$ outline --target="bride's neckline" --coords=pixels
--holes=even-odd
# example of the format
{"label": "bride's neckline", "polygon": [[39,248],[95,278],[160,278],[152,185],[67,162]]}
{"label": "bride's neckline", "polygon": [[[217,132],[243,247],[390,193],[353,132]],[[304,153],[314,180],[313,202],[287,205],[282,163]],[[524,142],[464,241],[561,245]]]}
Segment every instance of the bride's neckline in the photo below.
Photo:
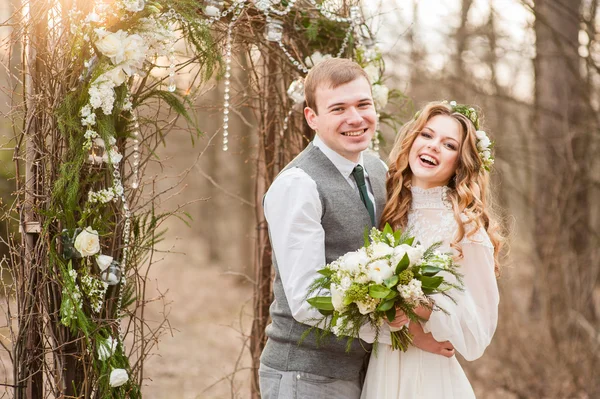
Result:
{"label": "bride's neckline", "polygon": [[411,205],[412,209],[451,209],[451,204],[446,199],[446,194],[449,189],[447,186],[439,186],[427,189],[417,187],[411,187],[412,199],[412,203]]}

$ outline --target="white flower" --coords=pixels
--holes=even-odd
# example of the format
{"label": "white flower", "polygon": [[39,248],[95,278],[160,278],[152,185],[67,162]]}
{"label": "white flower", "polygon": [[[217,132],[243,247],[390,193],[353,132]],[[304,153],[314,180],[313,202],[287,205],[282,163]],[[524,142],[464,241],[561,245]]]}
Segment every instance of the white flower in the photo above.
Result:
{"label": "white flower", "polygon": [[391,247],[385,243],[381,242],[376,242],[370,246],[370,250],[373,257],[374,258],[380,258],[385,256],[390,255],[394,252],[394,248]]}
{"label": "white flower", "polygon": [[143,38],[137,34],[132,34],[125,39],[123,43],[124,50],[123,53],[123,63],[121,66],[124,72],[130,76],[138,70],[142,68],[148,49],[148,47]]}
{"label": "white flower", "polygon": [[143,10],[145,5],[145,0],[122,0],[122,4],[124,9],[131,12],[138,12]]}
{"label": "white flower", "polygon": [[97,351],[99,360],[104,361],[114,354],[115,350],[116,350],[118,341],[109,336],[107,339],[99,343]]}
{"label": "white flower", "polygon": [[371,280],[372,281],[378,284],[380,284],[386,279],[390,277],[394,274],[394,268],[392,268],[387,260],[381,259],[373,262],[368,265],[368,273]]}
{"label": "white flower", "polygon": [[403,244],[394,248],[394,253],[392,257],[391,261],[394,266],[398,264],[405,254],[407,254],[410,262],[411,266],[415,265],[422,257],[424,253],[424,248],[420,244],[414,247],[407,244]]}
{"label": "white flower", "polygon": [[344,303],[343,305],[344,295],[345,297],[344,292],[341,288],[341,287],[335,284],[332,284],[330,290],[332,298],[332,303],[335,310],[338,311],[342,312],[345,308]]}
{"label": "white flower", "polygon": [[388,101],[389,89],[385,85],[377,84],[372,85],[372,94],[376,109],[382,109],[386,106]]}
{"label": "white flower", "polygon": [[133,105],[131,101],[128,99],[126,99],[122,107],[123,110],[125,111],[129,111],[131,110]]}
{"label": "white flower", "polygon": [[374,65],[372,64],[368,64],[364,69],[368,77],[371,84],[374,84],[380,80],[380,69]]}
{"label": "white flower", "polygon": [[91,113],[86,117],[81,119],[82,125],[87,126],[92,126],[96,124],[96,115],[95,113]]}
{"label": "white flower", "polygon": [[127,37],[127,33],[121,30],[113,33],[104,31],[106,30],[99,28],[94,30],[100,39],[95,42],[96,46],[101,53],[110,58],[112,62],[116,65],[122,62],[124,58],[124,42]]}
{"label": "white flower", "polygon": [[100,20],[99,15],[94,12],[91,12],[86,16],[85,21],[86,23],[93,22],[99,22]]}
{"label": "white flower", "polygon": [[310,57],[305,57],[305,62],[306,66],[310,68],[327,59],[332,58],[332,55],[328,54],[322,55],[319,51],[315,51]]}
{"label": "white flower", "polygon": [[113,387],[118,387],[124,384],[128,381],[128,374],[126,370],[122,369],[114,369],[111,371],[110,378],[110,386]]}
{"label": "white flower", "polygon": [[490,160],[491,158],[491,152],[488,150],[484,150],[483,152],[482,150],[482,155],[484,160]]}
{"label": "white flower", "polygon": [[422,282],[416,279],[412,279],[407,285],[398,285],[398,289],[400,296],[408,302],[414,304],[418,303],[425,300],[425,296],[422,290]]}
{"label": "white flower", "polygon": [[477,130],[476,132],[476,136],[478,140],[485,138],[487,138],[487,136],[486,132],[481,130]]}
{"label": "white flower", "polygon": [[367,314],[372,313],[376,308],[378,304],[379,303],[375,300],[370,300],[367,302],[355,302],[359,309],[359,312],[364,315]]}
{"label": "white flower", "polygon": [[102,77],[105,75],[101,75],[98,79],[96,79],[90,87],[88,92],[90,96],[90,105],[95,109],[101,107],[105,115],[111,115],[114,104],[115,99],[114,84],[111,80],[107,80]]}
{"label": "white flower", "polygon": [[108,140],[108,144],[111,146],[114,146],[116,144],[116,140],[114,136],[109,136]]}
{"label": "white flower", "polygon": [[357,273],[359,270],[360,266],[364,265],[368,262],[369,258],[364,250],[359,250],[354,252],[350,252],[344,255],[341,260],[340,267],[343,270],[347,271],[352,274]]}
{"label": "white flower", "polygon": [[119,164],[123,157],[122,154],[119,153],[117,148],[113,146],[109,151],[105,151],[103,155],[102,159],[105,163],[109,163],[109,162],[114,165],[115,165]]}
{"label": "white flower", "polygon": [[205,7],[204,12],[204,14],[210,17],[214,17],[219,15],[220,14],[220,10],[216,7],[212,6],[208,5],[210,6]]}
{"label": "white flower", "polygon": [[99,252],[100,248],[98,233],[90,227],[88,226],[81,232],[77,236],[75,240],[74,246],[77,251],[83,256],[90,256],[95,254]]}
{"label": "white flower", "polygon": [[106,81],[110,81],[115,84],[113,85],[116,87],[120,86],[127,78],[127,76],[123,70],[122,67],[118,66],[101,75],[97,80],[101,78]]}
{"label": "white flower", "polygon": [[104,255],[100,254],[96,259],[96,262],[101,271],[105,270],[109,267],[113,260],[113,256]]}
{"label": "white flower", "polygon": [[98,136],[97,132],[93,130],[88,128],[84,134],[84,137],[87,139],[93,139],[97,137],[99,137]]}
{"label": "white flower", "polygon": [[90,105],[88,104],[83,107],[82,107],[80,111],[80,115],[85,118],[89,116],[91,114],[92,110]]}
{"label": "white flower", "polygon": [[119,182],[115,182],[115,184],[113,188],[114,193],[118,196],[122,196],[124,192],[124,190],[122,184]]}
{"label": "white flower", "polygon": [[489,148],[489,147],[491,144],[491,142],[487,136],[483,138],[477,140],[477,147],[479,151],[484,151]]}

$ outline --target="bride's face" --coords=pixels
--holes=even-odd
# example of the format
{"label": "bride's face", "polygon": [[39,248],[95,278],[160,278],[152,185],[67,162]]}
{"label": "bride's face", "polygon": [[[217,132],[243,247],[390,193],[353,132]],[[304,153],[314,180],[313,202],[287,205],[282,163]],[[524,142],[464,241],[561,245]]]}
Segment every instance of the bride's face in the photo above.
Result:
{"label": "bride's face", "polygon": [[458,166],[460,151],[461,135],[459,122],[447,115],[436,115],[429,120],[414,141],[409,153],[409,163],[412,173],[412,186],[426,189],[439,186],[447,185],[450,179],[454,174]]}

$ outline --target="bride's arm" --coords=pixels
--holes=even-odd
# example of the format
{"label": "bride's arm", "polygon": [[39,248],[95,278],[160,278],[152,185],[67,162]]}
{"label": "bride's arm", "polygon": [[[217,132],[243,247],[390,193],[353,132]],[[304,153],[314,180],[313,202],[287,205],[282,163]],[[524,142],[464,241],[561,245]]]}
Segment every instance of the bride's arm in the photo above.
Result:
{"label": "bride's arm", "polygon": [[474,360],[482,356],[490,342],[497,326],[499,296],[494,267],[493,248],[484,230],[478,232],[476,236],[483,239],[475,241],[468,240],[462,241],[463,258],[460,262],[461,266],[460,271],[464,276],[464,291],[453,290],[449,293],[456,302],[439,294],[433,295],[436,305],[446,310],[449,314],[439,311],[434,311],[423,325],[426,332],[430,332],[437,341],[450,341],[458,352],[467,360]]}

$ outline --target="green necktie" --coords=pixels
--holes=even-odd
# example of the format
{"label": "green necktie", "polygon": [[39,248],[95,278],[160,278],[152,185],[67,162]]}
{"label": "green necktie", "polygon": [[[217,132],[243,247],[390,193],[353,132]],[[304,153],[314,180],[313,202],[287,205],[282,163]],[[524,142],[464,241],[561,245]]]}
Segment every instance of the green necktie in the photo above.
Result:
{"label": "green necktie", "polygon": [[376,226],[375,221],[374,207],[368,193],[364,176],[364,170],[361,165],[357,165],[353,170],[352,174],[357,184],[360,194],[361,199],[368,211],[373,226]]}

